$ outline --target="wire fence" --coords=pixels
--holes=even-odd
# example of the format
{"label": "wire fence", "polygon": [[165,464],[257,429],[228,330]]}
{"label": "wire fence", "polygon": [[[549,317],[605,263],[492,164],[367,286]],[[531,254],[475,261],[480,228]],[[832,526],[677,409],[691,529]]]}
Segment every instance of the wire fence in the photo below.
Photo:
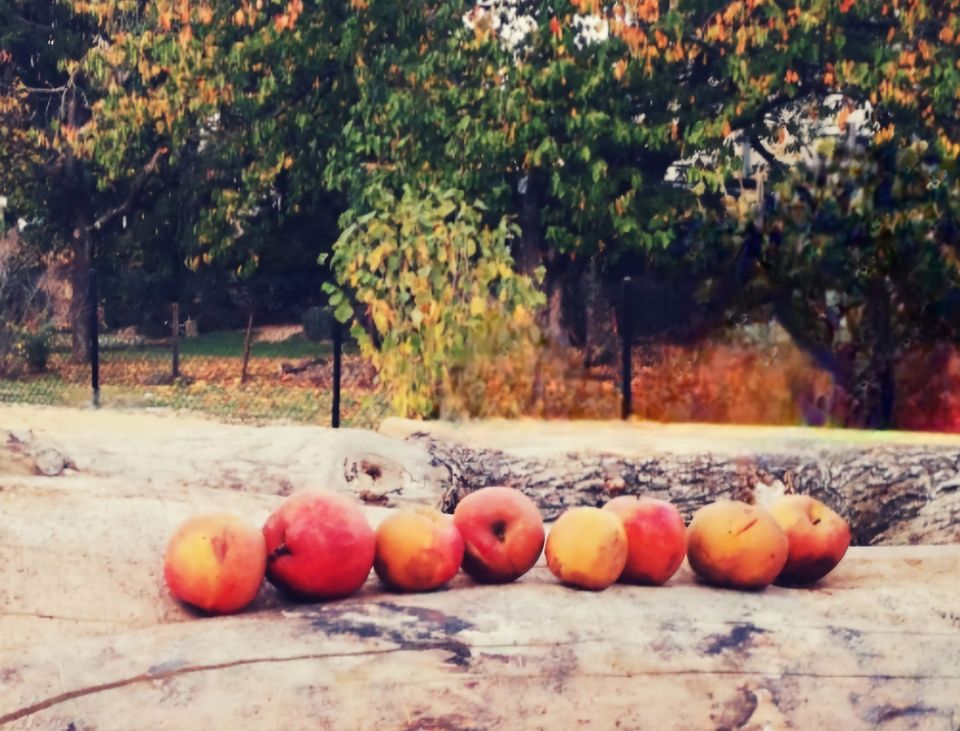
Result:
{"label": "wire fence", "polygon": [[[141,301],[154,320],[146,325],[110,326],[103,307],[92,312],[82,337],[65,328],[48,332],[24,320],[18,337],[6,301],[0,315],[0,402],[163,410],[194,410],[225,420],[262,422],[284,420],[324,425],[376,428],[391,411],[389,396],[375,369],[349,342],[337,343],[347,326],[336,327],[328,309],[291,297],[284,305],[282,317],[264,315],[278,285],[260,299],[242,298],[230,310],[193,299],[165,303],[146,294]],[[629,279],[621,287],[616,335],[621,353],[591,364],[577,348],[539,353],[536,362],[517,364],[530,379],[495,373],[482,387],[484,416],[524,415],[541,418],[640,419],[668,422],[686,421],[827,426],[861,426],[848,394],[773,322],[740,329],[729,339],[678,345],[659,343],[649,334],[662,325],[664,303],[638,295]],[[909,355],[897,367],[895,427],[960,433],[960,349],[948,345]],[[101,304],[110,298],[91,297]]]}
{"label": "wire fence", "polygon": [[33,354],[23,353],[23,367],[0,372],[0,402],[82,406],[93,404],[119,408],[144,408],[154,410],[197,410],[228,420],[261,421],[280,419],[337,426],[371,427],[386,414],[375,371],[349,344],[344,353],[341,336],[347,326],[338,325],[326,309],[304,307],[299,321],[288,324],[259,324],[251,312],[243,313],[246,327],[200,332],[195,315],[183,316],[179,303],[170,303],[166,336],[146,337],[135,328],[104,329],[99,318],[91,318],[87,343],[75,343],[72,331],[63,329],[46,336],[45,346]]}

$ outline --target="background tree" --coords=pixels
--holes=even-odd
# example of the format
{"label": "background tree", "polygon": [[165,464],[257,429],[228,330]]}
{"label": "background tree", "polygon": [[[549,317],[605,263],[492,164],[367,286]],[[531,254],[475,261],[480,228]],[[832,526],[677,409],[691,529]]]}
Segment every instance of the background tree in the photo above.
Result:
{"label": "background tree", "polygon": [[97,164],[86,159],[77,149],[79,131],[91,123],[91,108],[100,94],[81,66],[93,48],[109,41],[106,28],[82,11],[82,3],[5,1],[0,4],[0,110],[5,123],[0,126],[0,154],[4,161],[0,184],[10,199],[10,209],[29,223],[22,233],[23,239],[47,251],[64,251],[70,262],[71,307],[70,318],[75,359],[86,359],[88,346],[88,273],[96,242],[110,233],[136,206],[150,175],[155,172],[166,150],[157,148],[116,185],[100,185]]}
{"label": "background tree", "polygon": [[[368,0],[314,6],[295,0],[252,2],[161,0],[144,6],[125,0],[69,3],[98,33],[77,67],[61,60],[52,65],[73,84],[88,84],[84,116],[55,135],[57,155],[85,160],[115,203],[142,189],[143,173],[163,160],[197,207],[189,214],[193,265],[215,259],[247,272],[278,246],[276,233],[292,219],[307,228],[345,211],[344,225],[380,205],[383,191],[449,189],[485,203],[484,225],[495,227],[504,215],[514,217],[522,231],[510,248],[521,273],[546,267],[547,331],[556,343],[566,340],[564,293],[581,294],[586,273],[616,281],[625,272],[672,292],[676,311],[697,313],[687,338],[772,308],[803,346],[815,348],[818,298],[786,296],[798,277],[772,274],[765,257],[775,248],[771,190],[809,174],[804,169],[817,137],[843,134],[847,118],[868,111],[858,131],[870,159],[904,160],[904,152],[922,143],[951,190],[960,143],[957,102],[960,85],[958,0],[808,0],[788,5],[768,0],[735,0],[721,5],[703,0],[628,0],[604,7],[594,0],[421,3]],[[934,293],[922,288],[901,293],[897,311],[904,323],[931,311]],[[762,161],[766,180],[761,219],[741,154],[747,146]],[[817,253],[800,253],[785,267],[800,267],[815,281],[825,260]],[[850,177],[855,200],[873,196],[871,172]],[[608,295],[590,318],[611,321]],[[797,233],[790,249],[805,252],[812,238]],[[871,292],[893,291],[885,273]],[[823,239],[843,247],[844,238],[819,229]],[[923,203],[925,214],[940,215],[939,202]],[[936,244],[915,234],[912,239],[922,250]],[[891,182],[901,174],[876,173]]]}

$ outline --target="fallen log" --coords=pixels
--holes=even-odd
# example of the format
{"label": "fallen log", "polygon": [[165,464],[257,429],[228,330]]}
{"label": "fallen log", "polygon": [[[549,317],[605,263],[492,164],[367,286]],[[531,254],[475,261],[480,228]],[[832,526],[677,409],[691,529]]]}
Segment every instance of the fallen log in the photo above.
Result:
{"label": "fallen log", "polygon": [[[881,500],[893,490],[911,491],[927,502],[894,530],[875,532],[870,539],[906,542],[914,535],[942,539],[955,532],[957,439],[892,435],[845,435],[769,430],[651,428],[640,425],[429,425],[388,422],[398,436],[310,427],[227,426],[189,418],[9,408],[0,423],[33,436],[17,445],[16,468],[0,478],[0,729],[115,729],[567,729],[588,723],[595,728],[860,729],[955,728],[960,714],[960,614],[956,606],[960,545],[853,548],[835,572],[813,590],[768,589],[758,594],[718,590],[698,584],[685,566],[663,589],[615,586],[597,595],[559,586],[542,563],[514,586],[477,586],[461,574],[446,591],[417,595],[386,594],[374,578],[352,599],[317,605],[291,604],[266,586],[247,614],[226,618],[199,618],[170,597],[162,582],[160,556],[174,527],[187,516],[209,510],[230,511],[259,524],[286,493],[310,486],[353,491],[374,503],[455,502],[458,492],[488,483],[513,484],[536,496],[546,513],[634,488],[672,496],[688,511],[710,495],[736,490],[757,498],[769,489],[758,466],[784,481],[783,465],[795,464],[800,486],[817,465],[823,481],[836,474],[834,500]],[[53,445],[71,465],[56,477],[38,476],[27,457]],[[381,507],[366,507],[372,524],[387,514]],[[877,450],[889,452],[879,473]]]}
{"label": "fallen log", "polygon": [[674,502],[688,521],[694,510],[723,496],[758,503],[784,493],[810,494],[826,502],[850,521],[855,545],[960,542],[960,438],[939,435],[889,434],[799,429],[686,426],[579,424],[573,430],[570,423],[448,425],[389,419],[380,431],[420,445],[429,453],[431,463],[447,472],[440,506],[450,512],[467,493],[488,485],[507,485],[520,489],[537,502],[548,521],[573,505],[601,505],[618,494],[646,494]]}
{"label": "fallen log", "polygon": [[783,492],[809,493],[825,501],[850,522],[855,545],[878,545],[960,542],[960,436],[702,425],[671,426],[601,422],[491,422],[459,425],[387,419],[379,434],[361,430],[331,430],[309,426],[249,426],[216,424],[202,419],[13,408],[17,431],[31,430],[37,437],[36,452],[48,441],[74,470],[89,476],[125,476],[133,482],[157,486],[193,485],[285,495],[303,488],[322,487],[351,492],[369,504],[388,506],[428,502],[450,511],[466,493],[487,485],[512,485],[534,498],[549,521],[570,505],[599,504],[620,493],[644,493],[672,500],[688,520],[698,507],[722,496],[761,502]]}
{"label": "fallen log", "polygon": [[228,618],[198,619],[69,642],[50,643],[0,653],[0,729],[95,729],[125,731],[197,728],[292,729],[566,729],[588,724],[593,728],[664,729],[955,729],[960,712],[960,624],[955,593],[960,547],[856,548],[819,589],[791,590],[772,587],[759,594],[717,590],[698,585],[685,570],[665,588],[615,586],[599,595],[558,586],[542,565],[512,586],[474,586],[461,577],[450,590],[418,595],[385,594],[373,581],[352,599],[320,605],[289,605]]}

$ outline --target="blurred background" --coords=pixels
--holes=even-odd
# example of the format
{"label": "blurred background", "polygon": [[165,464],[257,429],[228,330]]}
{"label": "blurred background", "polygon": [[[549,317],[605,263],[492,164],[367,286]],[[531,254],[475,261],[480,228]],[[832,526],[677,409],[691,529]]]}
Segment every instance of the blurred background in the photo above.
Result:
{"label": "blurred background", "polygon": [[488,0],[431,4],[375,0],[334,3],[157,0],[152,3],[0,1],[0,401],[82,405],[91,403],[91,357],[97,352],[102,406],[200,410],[226,419],[330,422],[334,322],[343,327],[342,424],[371,427],[390,414],[425,418],[533,417],[653,420],[960,432],[960,101],[960,21],[955,3],[926,1],[802,0],[788,7],[766,2]]}

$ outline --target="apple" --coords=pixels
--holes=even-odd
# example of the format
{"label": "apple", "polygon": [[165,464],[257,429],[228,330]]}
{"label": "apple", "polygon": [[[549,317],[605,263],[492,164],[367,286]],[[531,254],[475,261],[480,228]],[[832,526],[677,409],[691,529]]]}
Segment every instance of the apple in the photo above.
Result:
{"label": "apple", "polygon": [[163,561],[165,581],[174,597],[205,611],[218,614],[234,613],[243,609],[255,598],[263,582],[266,560],[266,545],[261,532],[237,516],[217,513],[192,517],[180,525],[168,542]]}
{"label": "apple", "polygon": [[374,567],[376,574],[388,587],[401,591],[429,591],[439,588],[453,578],[459,570],[464,554],[464,542],[451,517],[429,507],[397,510],[379,525],[376,532],[376,552]]}
{"label": "apple", "polygon": [[376,541],[374,533],[356,500],[341,494],[319,489],[296,493],[285,500],[270,516],[263,527],[268,555],[266,573],[268,580],[278,588],[294,596],[312,600],[345,597],[358,590],[366,580],[373,565]]}
{"label": "apple", "polygon": [[678,509],[669,502],[654,498],[629,495],[623,495],[610,500],[603,508],[618,515],[622,520],[627,534],[628,550],[627,563],[619,580],[624,582],[651,585],[662,585],[672,577],[682,563],[686,553],[686,526]]}
{"label": "apple", "polygon": [[788,538],[770,513],[758,506],[732,500],[720,500],[700,508],[694,515],[688,529],[687,557],[693,571],[706,582],[719,586],[743,589],[762,589],[771,583],[779,574],[786,562],[788,553]]}
{"label": "apple", "polygon": [[575,507],[564,512],[553,525],[547,538],[545,553],[549,569],[563,583],[574,587],[597,591],[605,589],[618,579],[626,565],[628,552],[627,535],[622,521],[614,512],[592,507]]}
{"label": "apple", "polygon": [[850,530],[846,521],[822,502],[808,495],[786,495],[773,502],[767,508],[788,538],[789,548],[787,562],[775,581],[785,584],[812,584],[824,577],[838,565],[850,544]]}
{"label": "apple", "polygon": [[455,508],[453,520],[464,541],[465,551],[463,562],[463,570],[477,581],[487,583],[507,583],[516,580],[532,568],[543,550],[545,537],[542,517],[535,503],[517,489],[506,487],[486,487],[471,493],[462,499]]}

